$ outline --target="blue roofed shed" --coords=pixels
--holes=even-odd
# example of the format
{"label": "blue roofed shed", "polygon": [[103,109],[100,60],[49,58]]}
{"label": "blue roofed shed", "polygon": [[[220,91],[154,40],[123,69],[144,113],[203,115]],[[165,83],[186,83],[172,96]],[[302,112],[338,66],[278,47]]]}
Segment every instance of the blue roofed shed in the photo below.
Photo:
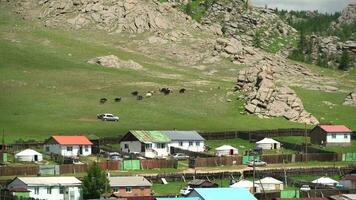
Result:
{"label": "blue roofed shed", "polygon": [[196,188],[187,196],[192,197],[198,197],[202,200],[217,200],[221,199],[226,200],[257,200],[249,191],[243,188]]}

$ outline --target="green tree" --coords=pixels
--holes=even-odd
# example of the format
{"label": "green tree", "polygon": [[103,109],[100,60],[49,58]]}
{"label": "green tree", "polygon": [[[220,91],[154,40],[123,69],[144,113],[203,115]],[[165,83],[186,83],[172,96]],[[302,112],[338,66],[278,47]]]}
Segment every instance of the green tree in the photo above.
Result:
{"label": "green tree", "polygon": [[348,53],[346,49],[344,49],[342,53],[341,59],[340,60],[339,69],[344,70],[346,71],[349,67],[350,60],[349,57]]}
{"label": "green tree", "polygon": [[192,9],[192,4],[190,0],[186,5],[185,8],[185,13],[190,16],[194,15],[193,14]]}
{"label": "green tree", "polygon": [[87,176],[84,177],[83,184],[83,195],[85,199],[92,198],[100,198],[100,195],[110,191],[109,182],[105,172],[95,163],[90,166],[90,167],[87,172]]}
{"label": "green tree", "polygon": [[259,48],[261,47],[261,42],[262,44],[261,37],[261,31],[259,30],[257,30],[254,36],[253,41],[253,46]]}

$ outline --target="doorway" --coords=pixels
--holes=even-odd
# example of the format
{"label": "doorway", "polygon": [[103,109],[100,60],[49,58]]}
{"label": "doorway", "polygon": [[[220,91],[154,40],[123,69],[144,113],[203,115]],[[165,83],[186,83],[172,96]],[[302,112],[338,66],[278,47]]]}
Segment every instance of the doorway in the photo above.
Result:
{"label": "doorway", "polygon": [[34,161],[38,161],[38,155],[34,155]]}

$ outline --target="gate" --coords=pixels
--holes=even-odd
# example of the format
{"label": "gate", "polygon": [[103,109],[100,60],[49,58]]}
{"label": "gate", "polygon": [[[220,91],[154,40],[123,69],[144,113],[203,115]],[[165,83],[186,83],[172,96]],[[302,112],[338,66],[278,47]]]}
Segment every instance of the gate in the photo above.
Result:
{"label": "gate", "polygon": [[123,160],[122,163],[122,170],[139,170],[141,169],[140,164],[141,166],[140,161],[141,160]]}
{"label": "gate", "polygon": [[342,155],[342,161],[356,161],[356,153],[346,153]]}
{"label": "gate", "polygon": [[247,164],[254,159],[256,160],[260,160],[260,156],[243,156],[242,161],[243,164]]}

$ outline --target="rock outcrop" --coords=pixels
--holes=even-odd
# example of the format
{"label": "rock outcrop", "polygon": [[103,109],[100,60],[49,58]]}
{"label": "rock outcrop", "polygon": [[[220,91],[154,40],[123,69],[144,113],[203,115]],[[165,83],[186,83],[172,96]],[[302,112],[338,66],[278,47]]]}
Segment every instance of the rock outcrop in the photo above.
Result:
{"label": "rock outcrop", "polygon": [[291,121],[310,124],[317,124],[318,120],[305,110],[301,100],[292,89],[286,86],[279,86],[276,84],[274,67],[269,65],[268,62],[261,62],[256,66],[240,71],[238,78],[236,88],[246,93],[246,101],[245,110],[252,114],[256,114],[263,117],[283,117]]}
{"label": "rock outcrop", "polygon": [[96,27],[111,32],[127,32],[140,33],[149,31],[166,30],[177,26],[189,28],[195,28],[199,25],[183,13],[178,11],[167,3],[159,3],[155,1],[127,0],[39,0],[23,0],[18,8],[18,12],[28,17],[37,18],[44,22],[46,26],[58,26],[76,29]]}
{"label": "rock outcrop", "polygon": [[346,24],[350,24],[356,21],[356,4],[354,3],[352,4],[350,4],[344,9],[343,10],[340,17],[338,18],[336,22],[332,23],[331,27],[334,28],[340,28],[340,26]]}
{"label": "rock outcrop", "polygon": [[107,56],[104,56],[91,59],[87,62],[90,64],[98,64],[105,67],[116,68],[123,68],[137,70],[143,69],[143,67],[139,64],[133,61],[134,60],[123,61],[125,60],[120,60],[117,56],[111,55]]}
{"label": "rock outcrop", "polygon": [[343,104],[343,105],[356,106],[356,91],[352,91],[354,92],[351,92],[347,95]]}
{"label": "rock outcrop", "polygon": [[241,41],[245,44],[251,45],[257,32],[259,32],[262,43],[269,43],[269,39],[273,37],[280,36],[292,36],[298,32],[293,28],[280,19],[277,15],[273,13],[273,10],[267,9],[256,8],[250,9],[246,9],[246,6],[244,2],[240,0],[234,0],[230,1],[222,0],[217,1],[211,6],[202,20],[202,24],[211,25],[215,23],[220,24],[222,28],[222,32],[227,36],[235,37],[237,39]]}

